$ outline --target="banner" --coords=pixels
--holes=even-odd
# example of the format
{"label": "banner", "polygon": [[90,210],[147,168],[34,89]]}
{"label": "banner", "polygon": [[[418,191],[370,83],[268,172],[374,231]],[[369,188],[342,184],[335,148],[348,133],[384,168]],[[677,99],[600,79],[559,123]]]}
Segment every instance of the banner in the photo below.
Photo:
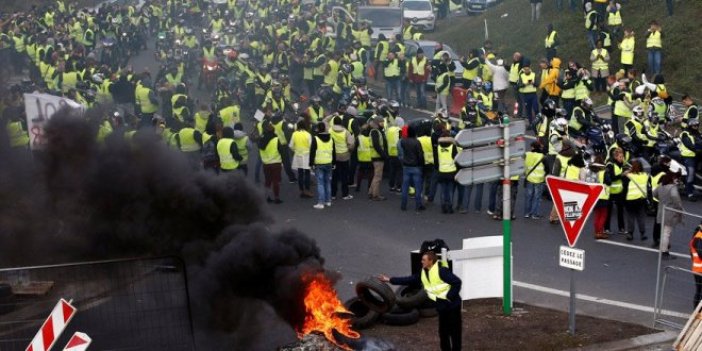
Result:
{"label": "banner", "polygon": [[64,107],[83,110],[83,106],[72,100],[57,96],[39,93],[24,94],[26,118],[27,118],[27,128],[30,140],[30,149],[35,150],[42,149],[46,142],[44,135],[44,129],[45,125],[57,111]]}

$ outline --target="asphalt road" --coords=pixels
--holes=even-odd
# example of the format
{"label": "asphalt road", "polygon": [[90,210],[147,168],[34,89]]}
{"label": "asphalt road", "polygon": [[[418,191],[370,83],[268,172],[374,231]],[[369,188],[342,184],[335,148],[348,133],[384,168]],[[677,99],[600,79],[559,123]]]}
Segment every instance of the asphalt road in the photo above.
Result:
{"label": "asphalt road", "polygon": [[[388,201],[374,202],[367,200],[366,191],[355,192],[352,200],[335,200],[332,207],[321,210],[312,209],[315,199],[299,199],[296,184],[288,184],[285,175],[282,190],[283,205],[272,205],[270,209],[276,221],[272,228],[294,227],[301,230],[316,240],[322,251],[328,269],[340,272],[343,278],[336,285],[342,300],[355,296],[354,285],[358,281],[375,274],[404,275],[410,273],[409,252],[418,248],[423,240],[443,238],[451,248],[460,248],[464,238],[501,234],[502,224],[486,215],[488,189],[486,185],[483,197],[483,213],[443,215],[437,205],[429,206],[427,211],[420,213],[399,211],[400,196],[386,192],[389,186],[384,181],[383,188]],[[588,222],[577,245],[586,251],[585,271],[576,273],[577,292],[588,296],[578,301],[578,312],[598,316],[649,325],[652,323],[658,254],[652,250],[646,251],[651,243],[652,218],[647,219],[648,242],[626,242],[623,236],[616,235],[607,241],[635,247],[618,246],[595,241],[591,232],[592,224]],[[547,220],[523,219],[523,188],[519,188],[516,217],[512,227],[513,248],[514,296],[516,300],[562,310],[568,310],[568,298],[564,297],[569,289],[569,271],[558,266],[558,246],[566,244],[560,225],[550,225]],[[694,289],[691,276],[684,274],[671,276],[663,308],[683,314],[691,312]],[[687,217],[685,225],[676,228],[672,241],[672,251],[686,254],[688,240],[698,220]],[[151,51],[142,53],[132,61],[136,72],[148,66],[154,74],[157,70]],[[424,112],[403,109],[400,115],[409,120],[427,116]],[[690,261],[686,256],[664,263],[689,269]],[[702,213],[702,204],[685,203],[685,208],[692,213]],[[542,214],[547,215],[552,203],[548,201],[542,201]],[[202,92],[193,92],[195,98],[207,99],[208,95]]]}

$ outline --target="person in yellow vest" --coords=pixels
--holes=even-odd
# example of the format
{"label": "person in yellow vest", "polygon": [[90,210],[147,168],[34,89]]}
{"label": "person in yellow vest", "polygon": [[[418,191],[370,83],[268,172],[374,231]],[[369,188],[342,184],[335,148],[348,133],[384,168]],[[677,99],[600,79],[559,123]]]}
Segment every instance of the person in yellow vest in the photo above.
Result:
{"label": "person in yellow vest", "polygon": [[619,42],[619,47],[621,51],[620,58],[620,62],[622,67],[625,71],[629,71],[633,67],[634,63],[634,59],[636,42],[634,31],[630,29],[624,29],[624,37],[620,43]]}
{"label": "person in yellow vest", "polygon": [[648,156],[645,149],[648,143],[648,140],[643,129],[644,125],[644,122],[646,118],[645,113],[641,105],[636,105],[632,110],[632,117],[627,120],[625,124],[625,133],[631,137],[633,143],[637,150],[640,150],[646,156]]}
{"label": "person in yellow vest", "polygon": [[623,24],[621,13],[621,5],[614,0],[610,0],[606,10],[606,24],[614,40],[619,40],[621,35],[621,31]]}
{"label": "person in yellow vest", "polygon": [[522,71],[519,77],[518,86],[520,95],[524,104],[524,108],[522,117],[526,117],[531,125],[534,123],[534,118],[538,112],[538,105],[536,74],[531,70],[529,58],[522,61]]}
{"label": "person in yellow vest", "polygon": [[462,80],[459,82],[462,82],[464,88],[470,87],[471,83],[475,78],[480,76],[479,70],[482,62],[483,64],[484,62],[480,56],[480,52],[478,49],[474,49],[469,52],[469,55],[467,59],[465,57],[461,57],[460,62],[464,69],[462,75]]}
{"label": "person in yellow vest", "polygon": [[239,154],[237,146],[234,139],[234,132],[233,128],[227,126],[222,129],[222,138],[217,141],[216,148],[219,159],[220,169],[223,173],[233,172],[237,170],[243,158]]}
{"label": "person in yellow vest", "polygon": [[682,118],[681,123],[681,128],[686,129],[688,120],[693,119],[698,119],[699,110],[698,106],[694,102],[693,98],[687,94],[682,97],[682,102],[685,108],[685,111]]}
{"label": "person in yellow vest", "polygon": [[141,118],[139,125],[142,126],[146,126],[150,125],[152,117],[158,110],[158,100],[155,93],[150,87],[150,79],[146,76],[138,82],[134,91],[136,104],[138,108],[138,112]]}
{"label": "person in yellow vest", "polygon": [[184,121],[184,127],[179,131],[175,137],[175,141],[178,148],[187,158],[193,168],[198,169],[200,166],[200,153],[203,143],[203,134],[194,129],[194,120],[190,119]]}
{"label": "person in yellow vest", "polygon": [[243,123],[238,123],[234,125],[234,131],[233,138],[235,143],[237,147],[237,150],[242,159],[239,163],[239,167],[237,169],[243,173],[246,177],[248,174],[248,167],[249,153],[252,147],[250,139],[243,129]]}
{"label": "person in yellow vest", "polygon": [[640,235],[640,240],[647,241],[645,218],[646,214],[645,212],[646,200],[649,196],[648,191],[648,186],[650,175],[644,171],[640,161],[634,159],[631,163],[631,168],[627,176],[628,180],[627,184],[626,199],[625,205],[627,221],[627,234],[626,239],[630,241],[633,240],[633,235],[635,228],[635,222],[637,223]]}
{"label": "person in yellow vest", "polygon": [[386,199],[385,197],[381,195],[381,184],[383,175],[383,171],[385,162],[388,158],[388,148],[387,139],[384,130],[384,119],[380,116],[374,116],[369,123],[370,127],[369,138],[370,136],[371,147],[370,151],[373,168],[373,178],[372,178],[369,190],[369,198],[374,201],[382,201]]}
{"label": "person in yellow vest", "polygon": [[594,80],[594,91],[603,92],[607,91],[607,84],[606,80],[609,75],[609,64],[610,56],[608,50],[603,47],[603,42],[598,39],[595,49],[591,50],[590,59],[592,63],[592,68],[591,73]]}
{"label": "person in yellow vest", "polygon": [[548,98],[554,101],[557,105],[558,103],[561,92],[558,82],[560,77],[560,69],[561,61],[559,57],[555,57],[550,60],[548,66],[543,73],[541,77],[539,85],[539,89],[543,90],[545,94],[542,95],[541,100],[542,106]]}
{"label": "person in yellow vest", "polygon": [[398,154],[398,142],[399,144],[401,130],[404,125],[404,119],[397,117],[391,124],[389,121],[386,133],[387,143],[388,147],[387,152],[389,157],[387,167],[388,165],[389,182],[390,192],[400,193],[402,184],[402,164],[399,159]]}
{"label": "person in yellow vest", "polygon": [[523,102],[521,96],[519,92],[519,86],[518,86],[520,75],[522,72],[522,63],[523,57],[520,52],[515,52],[512,57],[513,61],[509,68],[508,75],[508,80],[510,84],[513,88],[514,96],[515,100],[518,105],[518,115],[521,116],[523,111]]}
{"label": "person in yellow vest", "polygon": [[454,160],[458,152],[458,147],[454,144],[454,140],[451,136],[449,131],[444,131],[438,139],[438,144],[433,147],[433,156],[436,161],[435,166],[437,177],[437,181],[441,188],[442,196],[442,213],[446,214],[450,214],[454,213],[452,195],[454,190],[455,182],[454,178],[457,171],[457,167]]}
{"label": "person in yellow vest", "polygon": [[524,168],[525,172],[524,176],[525,180],[525,205],[524,218],[541,219],[540,210],[540,203],[544,189],[546,172],[545,159],[543,152],[543,147],[539,140],[531,143],[531,150],[525,154]]}
{"label": "person in yellow vest", "polygon": [[265,182],[266,194],[266,199],[268,203],[281,204],[280,193],[280,188],[282,168],[282,158],[281,154],[286,151],[278,137],[272,124],[268,121],[264,121],[261,127],[262,131],[262,135],[258,142],[259,155],[262,163]]}
{"label": "person in yellow vest", "polygon": [[592,2],[587,2],[584,4],[585,12],[585,28],[587,32],[587,39],[591,50],[595,48],[597,37],[598,36],[599,20],[600,16],[598,15],[597,11],[592,8]]}
{"label": "person in yellow vest", "polygon": [[12,114],[10,119],[7,122],[5,126],[6,132],[10,143],[10,147],[14,149],[20,149],[27,150],[30,141],[29,136],[26,125],[25,118],[23,118],[24,113],[20,114]]}
{"label": "person in yellow vest", "polygon": [[646,46],[648,58],[648,73],[652,76],[654,76],[661,73],[662,59],[662,31],[661,27],[657,21],[654,20],[650,22],[650,26],[646,35]]}
{"label": "person in yellow vest", "polygon": [[319,122],[316,127],[317,133],[312,139],[311,143],[309,161],[309,166],[314,169],[317,181],[317,186],[318,202],[313,207],[316,209],[321,209],[332,206],[331,191],[331,183],[332,171],[335,164],[336,155],[334,142],[331,136],[326,130],[326,126],[324,122]]}
{"label": "person in yellow vest", "polygon": [[385,83],[386,91],[386,98],[389,99],[401,100],[400,91],[400,82],[401,70],[400,61],[396,54],[392,52],[387,54],[387,59],[383,62]]}
{"label": "person in yellow vest", "polygon": [[309,131],[309,125],[306,120],[300,120],[297,124],[296,129],[292,134],[289,146],[293,153],[293,157],[291,166],[293,170],[297,170],[297,180],[301,198],[312,198],[313,196],[310,190],[311,180],[310,163],[309,163],[311,143],[312,143],[312,136]]}
{"label": "person in yellow vest", "polygon": [[606,220],[609,203],[609,188],[604,183],[604,172],[605,165],[602,163],[604,162],[601,156],[597,156],[594,162],[589,165],[588,173],[595,177],[593,179],[588,177],[587,182],[602,184],[604,188],[599,197],[595,205],[593,222],[594,230],[594,236],[596,240],[608,239],[609,237],[604,228]]}
{"label": "person in yellow vest", "polygon": [[613,208],[616,204],[617,210],[618,234],[626,234],[624,219],[624,208],[626,197],[626,189],[624,187],[624,181],[629,171],[624,159],[624,149],[617,148],[612,151],[612,156],[605,166],[604,184],[610,189],[610,199],[607,218],[605,222],[605,233],[611,236],[611,219],[613,212]]}
{"label": "person in yellow vest", "polygon": [[[567,138],[560,141],[562,146],[558,152],[555,156],[550,174],[558,177],[565,178],[568,164],[571,159],[577,153],[571,142]],[[555,206],[553,206],[549,216],[549,221],[552,225],[558,223],[559,219],[556,211]],[[551,138],[554,138],[553,134]]]}
{"label": "person in yellow vest", "polygon": [[[357,171],[355,184],[356,188],[356,192],[360,192],[362,185],[362,180],[366,179],[368,182],[368,187],[370,187],[370,183],[373,177],[373,167],[371,153],[372,145],[370,135],[370,129],[368,123],[361,126],[357,140],[358,147],[356,148],[357,160]],[[350,177],[354,177],[352,173]]]}
{"label": "person in yellow vest", "polygon": [[390,45],[387,39],[383,33],[378,34],[378,40],[375,49],[375,55],[374,62],[376,74],[374,79],[377,81],[380,79],[382,70],[379,69],[385,67],[384,64],[388,59],[388,54],[390,51]]}
{"label": "person in yellow vest", "polygon": [[448,68],[444,65],[440,65],[438,68],[437,76],[435,84],[436,100],[435,112],[444,111],[448,111],[448,99],[450,87],[450,78]]}
{"label": "person in yellow vest", "polygon": [[699,119],[690,119],[687,123],[687,128],[680,134],[679,139],[678,147],[680,151],[683,163],[687,171],[687,176],[685,180],[685,192],[688,200],[694,202],[696,199],[694,184],[697,164],[697,156],[702,148],[702,140],[699,129]]}
{"label": "person in yellow vest", "polygon": [[334,143],[335,157],[335,166],[332,173],[331,195],[334,200],[338,194],[339,182],[341,189],[341,196],[343,200],[349,200],[354,198],[349,192],[349,183],[351,175],[349,171],[350,167],[351,153],[355,145],[355,141],[353,135],[345,125],[346,121],[341,118],[334,118],[329,133]]}
{"label": "person in yellow vest", "polygon": [[[422,270],[417,274],[406,277],[389,277],[382,274],[377,277],[380,281],[396,285],[423,286],[430,300],[434,301],[439,315],[439,326],[440,350],[445,351],[457,351],[462,350],[462,323],[461,308],[462,300],[460,296],[461,284],[460,278],[453,274],[444,262],[439,263],[436,253],[432,251],[423,252],[421,260]],[[700,238],[702,238],[702,229],[700,229]],[[436,349],[435,345],[427,348]],[[702,244],[700,245],[702,253]]]}
{"label": "person in yellow vest", "polygon": [[224,126],[228,126],[233,127],[237,123],[241,122],[240,111],[240,107],[238,103],[236,103],[235,98],[229,97],[224,99],[222,106],[224,107],[219,110],[218,114],[221,119]]}
{"label": "person in yellow vest", "polygon": [[416,55],[409,60],[408,63],[407,73],[409,81],[414,88],[417,100],[417,108],[423,109],[427,109],[426,94],[426,83],[429,77],[430,67],[428,59],[425,57],[423,49],[421,47],[417,49]]}

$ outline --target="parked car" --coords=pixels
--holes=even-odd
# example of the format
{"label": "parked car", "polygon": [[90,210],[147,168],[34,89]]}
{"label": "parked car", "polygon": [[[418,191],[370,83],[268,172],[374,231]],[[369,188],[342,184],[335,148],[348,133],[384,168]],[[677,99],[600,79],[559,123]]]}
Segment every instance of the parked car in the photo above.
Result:
{"label": "parked car", "polygon": [[484,12],[487,8],[495,5],[498,0],[463,0],[463,7],[468,15],[470,15]]}
{"label": "parked car", "polygon": [[430,0],[404,0],[401,6],[403,13],[403,18],[411,21],[413,27],[426,31],[434,31],[436,24],[436,20],[432,3]]}
{"label": "parked car", "polygon": [[[421,47],[425,56],[431,62],[435,54],[435,49],[438,43],[439,42],[428,40],[422,40],[416,41],[412,40],[405,41],[406,47],[405,56],[407,61],[416,56],[417,49]],[[448,44],[443,44],[443,50],[448,52],[457,67],[454,71],[456,77],[461,77],[464,69],[459,60],[460,56],[456,54],[454,50]],[[433,88],[435,84],[434,80],[430,78],[426,85]]]}

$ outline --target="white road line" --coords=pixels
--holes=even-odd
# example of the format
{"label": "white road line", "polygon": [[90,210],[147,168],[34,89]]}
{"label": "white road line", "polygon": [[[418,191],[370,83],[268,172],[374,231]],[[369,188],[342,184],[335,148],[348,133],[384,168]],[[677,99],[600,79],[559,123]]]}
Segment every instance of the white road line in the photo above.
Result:
{"label": "white road line", "polygon": [[[658,253],[660,251],[658,250],[653,248],[645,247],[629,244],[614,241],[608,240],[598,240],[595,242],[601,243],[630,248],[642,250],[652,252]],[[679,253],[675,252],[671,252],[670,254],[678,257],[690,259],[690,255],[688,254]]]}
{"label": "white road line", "polygon": [[[654,313],[654,308],[647,306],[634,304],[626,302],[612,300],[576,293],[576,298],[580,300],[603,304],[650,313]],[[513,283],[515,286],[527,289],[565,297],[570,297],[570,292],[523,282],[515,281]],[[685,319],[689,318],[690,313],[685,313],[667,310],[661,310],[661,314]]]}

